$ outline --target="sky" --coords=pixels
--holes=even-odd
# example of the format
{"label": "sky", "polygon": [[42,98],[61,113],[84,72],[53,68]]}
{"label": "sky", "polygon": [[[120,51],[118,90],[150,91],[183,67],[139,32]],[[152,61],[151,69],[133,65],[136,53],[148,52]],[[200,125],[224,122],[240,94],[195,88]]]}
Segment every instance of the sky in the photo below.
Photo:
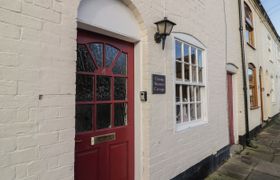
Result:
{"label": "sky", "polygon": [[267,14],[269,15],[271,20],[279,35],[280,35],[280,0],[261,0],[261,1],[263,5],[266,10]]}

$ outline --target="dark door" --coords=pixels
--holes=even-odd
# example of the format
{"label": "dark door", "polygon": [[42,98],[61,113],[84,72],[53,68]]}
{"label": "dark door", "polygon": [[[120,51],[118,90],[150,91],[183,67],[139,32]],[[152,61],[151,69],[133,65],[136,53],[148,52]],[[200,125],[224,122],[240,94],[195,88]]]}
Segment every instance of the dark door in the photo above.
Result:
{"label": "dark door", "polygon": [[227,90],[228,94],[227,92],[228,99],[227,97],[228,101],[228,110],[229,126],[229,136],[230,144],[234,144],[234,131],[233,114],[233,97],[232,80],[232,74],[228,73],[227,74]]}
{"label": "dark door", "polygon": [[76,124],[75,147],[75,180],[132,180],[134,177],[134,113],[133,91],[134,93],[134,45],[130,43],[86,31],[78,30],[77,47],[76,99]]}
{"label": "dark door", "polygon": [[262,78],[262,68],[260,67],[259,73],[259,77],[260,91],[259,90],[260,94],[261,106],[261,122],[262,124],[264,120],[264,116],[263,103],[263,91],[264,87],[263,89]]}

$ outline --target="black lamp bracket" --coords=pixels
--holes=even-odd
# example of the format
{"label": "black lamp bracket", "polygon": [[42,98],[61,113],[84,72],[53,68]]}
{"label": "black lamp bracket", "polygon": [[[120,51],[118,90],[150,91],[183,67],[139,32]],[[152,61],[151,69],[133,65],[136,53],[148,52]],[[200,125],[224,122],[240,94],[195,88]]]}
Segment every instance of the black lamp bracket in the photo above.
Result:
{"label": "black lamp bracket", "polygon": [[157,31],[154,36],[154,38],[155,42],[159,44],[161,41],[162,37]]}
{"label": "black lamp bracket", "polygon": [[159,44],[161,41],[162,43],[162,50],[164,50],[165,45],[166,35],[160,35],[157,31],[154,36],[154,38],[155,42]]}

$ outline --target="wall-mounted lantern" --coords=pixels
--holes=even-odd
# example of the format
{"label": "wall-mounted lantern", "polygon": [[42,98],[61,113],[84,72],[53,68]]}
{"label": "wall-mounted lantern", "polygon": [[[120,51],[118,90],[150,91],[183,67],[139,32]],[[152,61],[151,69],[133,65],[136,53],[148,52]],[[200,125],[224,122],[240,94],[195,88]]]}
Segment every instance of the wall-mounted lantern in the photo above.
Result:
{"label": "wall-mounted lantern", "polygon": [[164,19],[160,21],[154,23],[157,25],[157,31],[154,36],[155,41],[156,43],[160,43],[162,40],[162,49],[164,49],[166,36],[170,35],[171,32],[173,28],[173,26],[177,25],[173,22],[168,20],[167,17],[164,17]]}

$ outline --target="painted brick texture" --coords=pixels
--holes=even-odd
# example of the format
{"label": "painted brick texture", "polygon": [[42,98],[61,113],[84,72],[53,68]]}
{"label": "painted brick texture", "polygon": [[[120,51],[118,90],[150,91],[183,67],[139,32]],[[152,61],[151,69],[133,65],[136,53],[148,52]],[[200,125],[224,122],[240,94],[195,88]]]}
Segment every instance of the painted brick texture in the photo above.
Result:
{"label": "painted brick texture", "polygon": [[0,169],[1,179],[36,180],[53,179],[51,180],[74,179],[74,130],[75,97],[76,23],[78,0],[73,1],[49,0],[2,0],[0,4],[0,111]]}
{"label": "painted brick texture", "polygon": [[[170,179],[217,151],[228,144],[227,94],[226,87],[226,62],[235,62],[240,68],[240,56],[238,28],[237,2],[211,0],[205,1],[199,0],[195,1],[189,0],[168,1],[158,0],[124,0],[125,4],[130,8],[138,21],[142,31],[140,67],[136,67],[135,72],[139,72],[142,77],[135,77],[140,81],[135,91],[148,90],[148,102],[136,104],[141,127],[136,131],[141,140],[139,154],[141,162],[137,165],[139,173],[135,178],[144,180],[155,179]],[[62,0],[2,0],[0,4],[0,142],[0,173],[2,179],[35,180],[63,180],[74,179],[75,96],[76,26],[77,11],[79,0],[70,1]],[[174,81],[174,58],[172,40],[169,36],[166,41],[166,48],[163,52],[160,45],[154,43],[155,23],[165,16],[176,23],[174,31],[193,35],[207,47],[207,101],[208,123],[179,132],[175,132]],[[151,95],[151,74],[166,74],[166,95]],[[239,134],[243,133],[243,100],[241,78],[240,72],[236,80],[238,89],[236,94],[238,105],[237,109],[238,115]],[[231,33],[235,27],[237,31]],[[277,111],[273,109],[272,114]]]}
{"label": "painted brick texture", "polygon": [[[143,54],[148,55],[143,60],[142,72],[143,74],[143,89],[151,93],[151,76],[153,73],[166,75],[166,95],[156,95],[148,94],[148,102],[142,105],[142,114],[144,114],[142,121],[144,146],[143,151],[143,170],[142,179],[170,179],[207,157],[228,144],[228,126],[226,104],[226,98],[225,42],[225,36],[224,9],[223,1],[179,1],[175,3],[172,1],[157,1],[135,1],[134,4],[140,13],[144,22],[144,26],[147,31],[147,43],[143,44]],[[190,34],[199,39],[207,48],[207,64],[208,112],[208,123],[203,125],[177,132],[175,131],[174,82],[174,57],[172,43],[172,39],[168,37],[166,43],[166,49],[162,51],[161,46],[155,43],[153,37],[156,30],[153,23],[161,19],[166,16],[177,24],[174,28],[174,32],[180,32]]]}

